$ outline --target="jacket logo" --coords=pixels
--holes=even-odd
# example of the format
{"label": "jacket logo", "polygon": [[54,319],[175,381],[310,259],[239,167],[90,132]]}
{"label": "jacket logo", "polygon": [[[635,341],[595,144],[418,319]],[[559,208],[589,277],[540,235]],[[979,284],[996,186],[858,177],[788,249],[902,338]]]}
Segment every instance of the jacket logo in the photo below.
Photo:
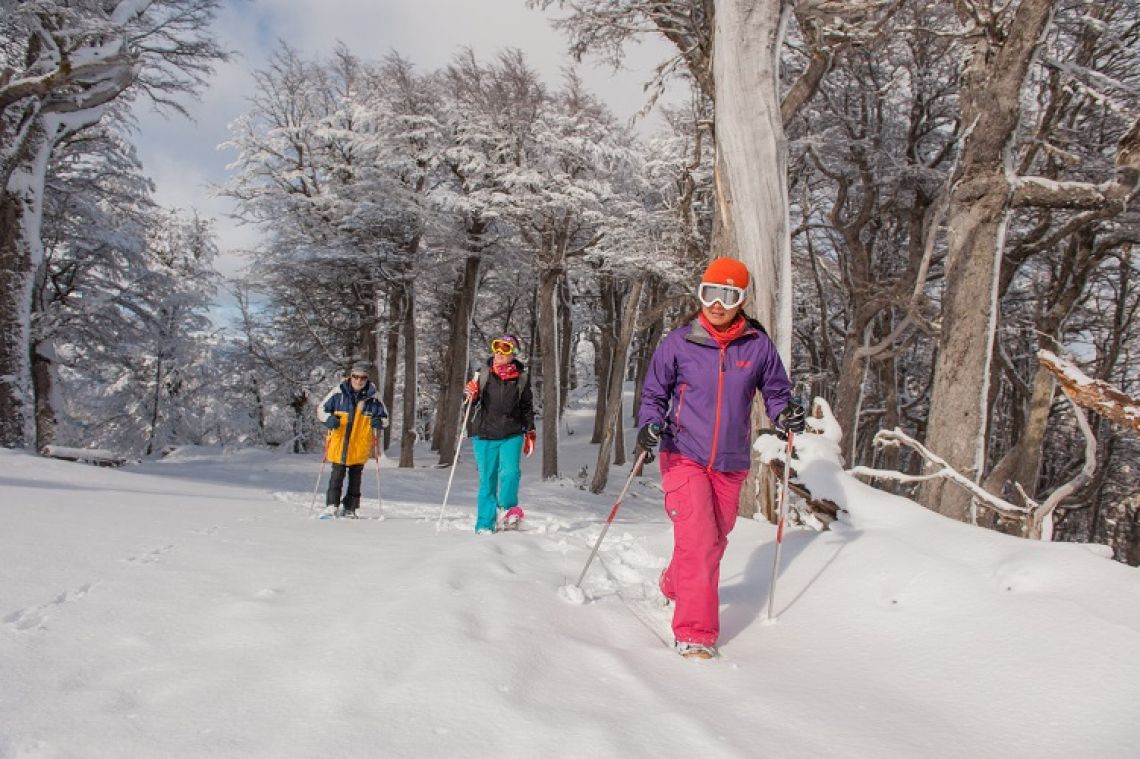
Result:
{"label": "jacket logo", "polygon": [[751,360],[737,360],[735,365],[739,368],[746,368],[751,366]]}

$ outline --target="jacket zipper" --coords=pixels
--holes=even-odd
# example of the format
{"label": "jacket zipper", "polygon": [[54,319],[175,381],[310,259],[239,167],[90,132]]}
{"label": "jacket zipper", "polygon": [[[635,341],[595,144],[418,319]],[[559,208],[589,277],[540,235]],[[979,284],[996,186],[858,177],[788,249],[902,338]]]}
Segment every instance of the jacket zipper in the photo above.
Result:
{"label": "jacket zipper", "polygon": [[361,400],[356,400],[356,394],[352,393],[353,402],[346,414],[345,434],[341,449],[340,462],[343,466],[347,464],[347,455],[349,451],[353,428],[358,416],[355,412],[363,401]]}
{"label": "jacket zipper", "polygon": [[721,410],[725,370],[725,364],[726,346],[721,345],[719,349],[719,361],[718,378],[714,422],[713,438],[707,471],[712,472],[713,470],[719,437],[719,429],[721,417]]}
{"label": "jacket zipper", "polygon": [[678,400],[678,406],[675,415],[675,420],[676,432],[680,432],[683,428],[681,421],[681,415],[684,405],[684,397],[687,387],[687,383],[682,383],[679,389]]}

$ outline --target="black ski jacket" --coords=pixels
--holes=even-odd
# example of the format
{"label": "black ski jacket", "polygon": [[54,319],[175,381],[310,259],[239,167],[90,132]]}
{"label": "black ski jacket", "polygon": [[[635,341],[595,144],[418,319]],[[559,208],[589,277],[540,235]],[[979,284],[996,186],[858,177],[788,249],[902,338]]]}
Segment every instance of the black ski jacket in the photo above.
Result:
{"label": "black ski jacket", "polygon": [[520,361],[513,361],[520,373],[520,377],[509,381],[502,381],[491,369],[490,358],[484,371],[487,380],[480,382],[481,390],[475,402],[474,415],[469,427],[469,436],[490,440],[499,440],[517,436],[534,429],[533,397],[529,377]]}

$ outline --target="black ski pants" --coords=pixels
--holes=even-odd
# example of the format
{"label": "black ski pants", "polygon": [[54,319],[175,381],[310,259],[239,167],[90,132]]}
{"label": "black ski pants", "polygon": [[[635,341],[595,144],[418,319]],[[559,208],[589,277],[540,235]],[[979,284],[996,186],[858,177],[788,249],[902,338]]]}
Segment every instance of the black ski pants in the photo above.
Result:
{"label": "black ski pants", "polygon": [[361,483],[364,464],[351,465],[347,466],[333,463],[326,499],[326,505],[336,505],[341,499],[341,492],[347,470],[348,477],[348,488],[343,501],[343,505],[346,510],[353,511],[358,509],[361,496]]}

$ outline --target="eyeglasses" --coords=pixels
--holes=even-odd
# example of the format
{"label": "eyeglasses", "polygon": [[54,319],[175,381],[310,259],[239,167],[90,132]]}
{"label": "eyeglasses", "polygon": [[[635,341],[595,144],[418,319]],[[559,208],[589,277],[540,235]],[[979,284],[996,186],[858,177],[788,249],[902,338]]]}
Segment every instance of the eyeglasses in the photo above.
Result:
{"label": "eyeglasses", "polygon": [[702,282],[698,287],[697,294],[699,301],[706,307],[710,307],[718,301],[724,308],[733,308],[741,304],[745,298],[745,290],[734,286]]}
{"label": "eyeglasses", "polygon": [[492,352],[502,355],[509,355],[515,352],[515,345],[509,341],[496,339],[491,342],[491,348]]}
{"label": "eyeglasses", "polygon": [[351,379],[356,380],[368,380],[368,374],[354,374],[356,373],[350,375]]}

